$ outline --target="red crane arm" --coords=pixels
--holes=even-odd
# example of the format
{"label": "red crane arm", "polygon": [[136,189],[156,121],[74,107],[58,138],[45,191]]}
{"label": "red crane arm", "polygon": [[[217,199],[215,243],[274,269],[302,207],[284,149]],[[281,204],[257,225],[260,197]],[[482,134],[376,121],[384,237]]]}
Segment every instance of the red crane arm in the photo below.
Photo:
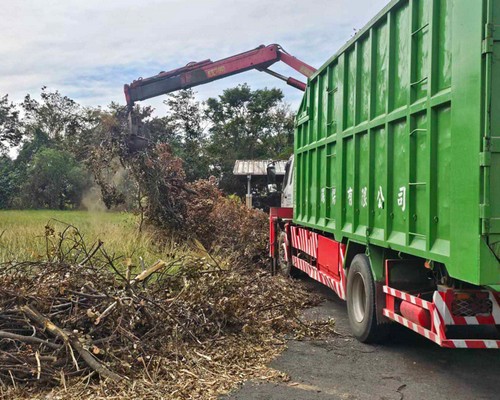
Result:
{"label": "red crane arm", "polygon": [[194,63],[190,63],[184,67],[167,72],[162,72],[153,77],[137,80],[130,84],[124,86],[125,95],[129,108],[136,102],[175,91],[189,88],[253,69],[265,72],[285,81],[290,85],[299,89],[305,91],[306,84],[294,78],[284,76],[268,69],[273,64],[281,60],[306,77],[310,77],[316,70],[312,67],[285,52],[278,44],[260,47],[240,54],[216,61],[206,60]]}

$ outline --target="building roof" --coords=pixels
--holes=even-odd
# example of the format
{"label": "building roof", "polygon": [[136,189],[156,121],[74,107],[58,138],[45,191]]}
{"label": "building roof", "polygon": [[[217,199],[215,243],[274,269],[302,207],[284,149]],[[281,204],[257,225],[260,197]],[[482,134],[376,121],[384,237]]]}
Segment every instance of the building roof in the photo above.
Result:
{"label": "building roof", "polygon": [[[234,175],[242,175],[263,176],[267,175],[267,167],[269,163],[273,161],[273,160],[236,160],[233,172]],[[288,160],[274,160],[275,164],[276,170],[276,175],[285,175],[285,166]]]}

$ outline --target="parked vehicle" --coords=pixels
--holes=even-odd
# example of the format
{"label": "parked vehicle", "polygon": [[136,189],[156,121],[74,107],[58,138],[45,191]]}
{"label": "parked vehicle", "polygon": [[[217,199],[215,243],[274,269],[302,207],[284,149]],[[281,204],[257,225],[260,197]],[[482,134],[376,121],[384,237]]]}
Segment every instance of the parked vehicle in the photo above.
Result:
{"label": "parked vehicle", "polygon": [[500,67],[497,61],[500,51],[498,28],[500,21],[500,0],[473,1],[445,0],[436,1],[400,0],[391,3],[309,79],[308,86],[296,119],[293,207],[272,208],[270,215],[271,254],[274,268],[287,273],[299,269],[331,288],[346,302],[352,333],[362,342],[375,342],[385,337],[392,322],[400,323],[444,347],[498,348],[500,344],[497,328],[500,323],[499,293],[493,289],[500,284]]}

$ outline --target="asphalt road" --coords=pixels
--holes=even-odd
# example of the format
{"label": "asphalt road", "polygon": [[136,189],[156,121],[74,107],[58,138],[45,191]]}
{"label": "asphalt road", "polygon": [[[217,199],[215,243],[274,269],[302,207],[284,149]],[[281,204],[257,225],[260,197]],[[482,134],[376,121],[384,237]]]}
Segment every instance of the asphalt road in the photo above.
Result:
{"label": "asphalt road", "polygon": [[287,350],[271,363],[271,367],[287,373],[291,379],[288,383],[248,382],[224,399],[229,400],[265,400],[269,399],[286,400],[340,399],[345,400],[365,399],[396,400],[424,400],[445,399],[449,400],[500,399],[500,350],[460,350],[444,349],[403,327],[396,327],[388,344],[374,346],[361,344],[350,336],[345,303],[338,299],[335,294],[320,284],[308,279],[305,283],[324,294],[325,302],[319,306],[306,311],[305,318],[320,318],[333,317],[336,321],[336,329],[341,335],[318,341],[289,341]]}

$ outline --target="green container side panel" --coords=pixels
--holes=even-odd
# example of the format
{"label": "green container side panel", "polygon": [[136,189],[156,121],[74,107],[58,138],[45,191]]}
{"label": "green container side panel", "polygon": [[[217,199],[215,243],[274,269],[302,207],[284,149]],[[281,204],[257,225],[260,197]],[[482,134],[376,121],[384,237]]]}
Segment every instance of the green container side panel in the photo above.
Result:
{"label": "green container side panel", "polygon": [[[484,186],[481,203],[484,203],[481,229],[484,236],[481,245],[485,254],[484,256],[493,266],[500,256],[500,2],[489,0],[487,11],[487,22],[485,26],[483,51],[485,59],[486,69],[484,103],[485,114],[484,119],[486,136],[483,141],[482,154],[484,159],[481,178]],[[490,274],[494,275],[493,268],[489,268],[485,261],[482,274]]]}
{"label": "green container side panel", "polygon": [[452,277],[478,285],[500,285],[500,0],[394,0],[311,77],[296,119],[294,222],[333,235],[336,240],[368,243],[443,263]]}

